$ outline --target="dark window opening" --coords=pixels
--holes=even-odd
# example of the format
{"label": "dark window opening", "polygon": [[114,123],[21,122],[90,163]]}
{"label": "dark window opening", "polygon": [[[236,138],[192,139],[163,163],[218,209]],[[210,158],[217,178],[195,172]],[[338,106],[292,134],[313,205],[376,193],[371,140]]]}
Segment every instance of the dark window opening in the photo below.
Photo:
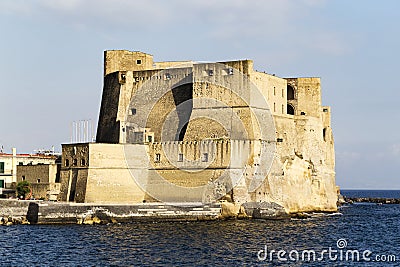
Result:
{"label": "dark window opening", "polygon": [[323,131],[323,140],[326,141],[326,134],[327,128],[324,128]]}
{"label": "dark window opening", "polygon": [[329,109],[325,108],[324,107],[323,112],[328,112],[328,110]]}
{"label": "dark window opening", "polygon": [[22,179],[23,182],[24,180],[25,182],[26,178],[23,174]]}
{"label": "dark window opening", "polygon": [[73,166],[77,166],[77,159],[73,159]]}
{"label": "dark window opening", "polygon": [[69,160],[67,158],[65,161],[65,166],[68,167],[69,167]]}
{"label": "dark window opening", "polygon": [[81,166],[85,166],[86,162],[85,159],[81,159]]}
{"label": "dark window opening", "polygon": [[306,113],[304,112],[299,113],[302,115],[306,115]]}
{"label": "dark window opening", "polygon": [[133,108],[131,109],[130,110],[130,115],[135,115],[136,114],[136,110],[137,109]]}
{"label": "dark window opening", "polygon": [[208,70],[208,74],[209,76],[213,76],[214,74],[214,70]]}
{"label": "dark window opening", "polygon": [[292,86],[288,84],[287,87],[287,100],[294,100],[295,98],[295,91],[293,87]]}
{"label": "dark window opening", "polygon": [[37,183],[40,183],[41,179],[39,177],[37,180]]}
{"label": "dark window opening", "polygon": [[4,165],[5,163],[4,162],[0,162],[0,173],[4,173]]}
{"label": "dark window opening", "polygon": [[148,136],[148,142],[151,143],[152,143],[152,140],[153,142],[152,136]]}
{"label": "dark window opening", "polygon": [[287,106],[287,114],[291,115],[295,115],[295,111],[293,106],[289,104]]}
{"label": "dark window opening", "polygon": [[142,63],[141,59],[137,59],[139,60],[136,60],[136,64],[138,65],[142,64]]}
{"label": "dark window opening", "polygon": [[156,154],[155,157],[155,162],[160,162],[161,158],[161,154]]}
{"label": "dark window opening", "polygon": [[283,142],[283,138],[277,138],[277,142]]}

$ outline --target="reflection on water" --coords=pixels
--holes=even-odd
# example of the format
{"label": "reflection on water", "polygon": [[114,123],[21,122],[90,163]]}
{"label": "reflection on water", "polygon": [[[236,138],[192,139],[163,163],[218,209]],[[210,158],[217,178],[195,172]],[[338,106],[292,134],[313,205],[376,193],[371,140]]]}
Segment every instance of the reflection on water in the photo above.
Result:
{"label": "reflection on water", "polygon": [[[340,212],[344,215],[328,216],[318,216],[304,220],[279,220],[275,221],[257,220],[240,220],[197,222],[146,222],[117,225],[106,225],[92,226],[76,225],[36,226],[22,225],[0,228],[2,245],[0,247],[1,265],[42,266],[78,266],[125,266],[140,265],[147,266],[166,265],[207,266],[229,266],[244,265],[277,266],[283,264],[278,262],[273,263],[257,261],[257,252],[267,245],[269,249],[299,250],[312,249],[318,251],[336,246],[336,241],[341,238],[346,238],[349,247],[362,250],[369,249],[374,252],[396,254],[400,261],[400,230],[400,205],[366,205],[362,204],[343,207]],[[359,266],[360,263],[344,262],[327,262],[322,265],[339,266]],[[289,266],[305,266],[300,262],[291,262]],[[307,265],[313,267],[313,262]]]}

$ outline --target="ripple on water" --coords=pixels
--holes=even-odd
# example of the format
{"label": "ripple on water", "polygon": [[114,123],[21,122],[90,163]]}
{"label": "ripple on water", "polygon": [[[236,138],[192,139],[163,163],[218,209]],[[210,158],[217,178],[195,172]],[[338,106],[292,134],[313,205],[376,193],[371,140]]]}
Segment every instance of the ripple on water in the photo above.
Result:
{"label": "ripple on water", "polygon": [[[151,266],[160,265],[219,266],[243,265],[248,266],[261,265],[265,266],[266,262],[257,262],[257,252],[266,246],[271,249],[298,250],[308,249],[321,250],[330,247],[336,248],[336,241],[340,238],[345,238],[350,249],[369,249],[376,253],[396,254],[400,261],[400,238],[398,234],[400,229],[400,205],[352,205],[340,209],[342,215],[330,216],[315,216],[308,220],[237,220],[194,222],[145,222],[125,224],[88,226],[78,225],[21,225],[1,228],[1,238],[0,254],[3,266],[52,266],[56,264],[62,266],[130,266],[134,265]],[[354,262],[326,262],[331,266],[359,266]],[[301,262],[291,262],[290,266],[302,266]],[[278,266],[279,261],[271,264]]]}

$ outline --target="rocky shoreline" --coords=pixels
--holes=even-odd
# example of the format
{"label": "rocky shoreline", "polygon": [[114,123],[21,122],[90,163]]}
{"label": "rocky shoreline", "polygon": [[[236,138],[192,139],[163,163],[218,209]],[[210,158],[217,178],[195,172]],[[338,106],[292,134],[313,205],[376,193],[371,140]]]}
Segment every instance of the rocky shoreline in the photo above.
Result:
{"label": "rocky shoreline", "polygon": [[396,198],[379,198],[361,197],[348,197],[344,196],[343,199],[344,203],[367,203],[386,204],[400,204],[400,199]]}
{"label": "rocky shoreline", "polygon": [[[291,214],[287,214],[282,206],[280,206],[275,203],[259,203],[253,202],[242,205],[239,210],[231,203],[218,203],[206,205],[192,206],[182,203],[180,205],[164,204],[160,203],[131,205],[111,204],[106,205],[85,203],[67,203],[34,201],[0,200],[0,225],[8,226],[18,224],[103,224],[127,222],[143,220],[159,220],[182,221],[227,219],[231,218],[242,219],[306,219],[312,216],[312,213],[304,212],[299,212]],[[396,198],[375,198],[339,196],[338,206],[356,203],[376,203],[377,205],[390,204],[400,204],[400,199]],[[318,213],[325,213],[322,210]]]}

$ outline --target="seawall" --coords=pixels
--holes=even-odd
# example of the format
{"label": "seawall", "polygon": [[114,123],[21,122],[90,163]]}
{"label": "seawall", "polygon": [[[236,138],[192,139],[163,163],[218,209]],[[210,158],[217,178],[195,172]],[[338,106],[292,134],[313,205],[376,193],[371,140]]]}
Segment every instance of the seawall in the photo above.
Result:
{"label": "seawall", "polygon": [[128,222],[142,220],[169,220],[173,221],[182,220],[188,221],[199,220],[213,220],[221,218],[221,204],[200,205],[181,203],[168,204],[160,203],[126,204],[103,204],[55,202],[34,201],[4,200],[0,200],[0,218],[13,218],[14,223],[27,222],[31,224],[99,224],[122,222]]}

